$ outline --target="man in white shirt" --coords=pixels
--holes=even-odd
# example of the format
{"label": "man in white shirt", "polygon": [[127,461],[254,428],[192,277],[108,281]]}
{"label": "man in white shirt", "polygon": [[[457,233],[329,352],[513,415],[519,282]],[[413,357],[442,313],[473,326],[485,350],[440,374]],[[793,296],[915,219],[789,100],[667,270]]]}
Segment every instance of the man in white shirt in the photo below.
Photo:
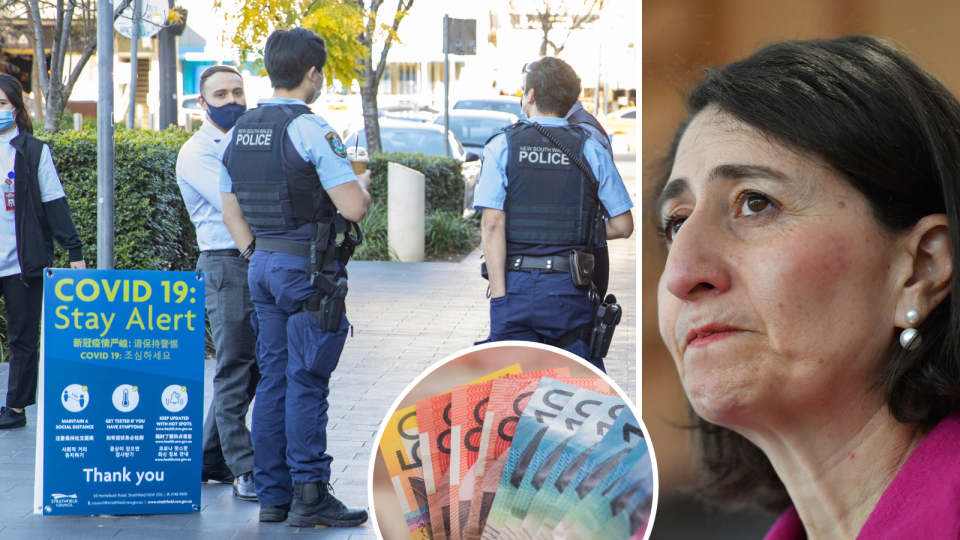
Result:
{"label": "man in white shirt", "polygon": [[216,348],[217,364],[214,380],[214,395],[204,426],[202,479],[234,483],[233,493],[242,500],[257,501],[253,478],[254,454],[250,431],[246,427],[245,418],[260,378],[256,357],[255,328],[257,324],[247,279],[249,252],[243,257],[222,220],[222,203],[218,185],[221,165],[217,148],[224,135],[246,109],[243,80],[237,71],[227,66],[212,66],[201,75],[199,103],[205,112],[204,124],[181,148],[176,167],[178,184],[196,230],[198,244],[202,252],[196,268],[206,274],[206,307]]}

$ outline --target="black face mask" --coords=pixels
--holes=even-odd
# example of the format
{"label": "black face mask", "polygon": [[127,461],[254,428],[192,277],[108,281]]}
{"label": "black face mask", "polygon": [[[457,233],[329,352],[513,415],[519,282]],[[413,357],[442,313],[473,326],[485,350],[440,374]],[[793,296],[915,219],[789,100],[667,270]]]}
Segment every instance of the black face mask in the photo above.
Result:
{"label": "black face mask", "polygon": [[235,103],[224,105],[219,107],[215,107],[207,103],[209,117],[211,121],[221,128],[229,130],[233,128],[238,118],[247,110],[246,106]]}

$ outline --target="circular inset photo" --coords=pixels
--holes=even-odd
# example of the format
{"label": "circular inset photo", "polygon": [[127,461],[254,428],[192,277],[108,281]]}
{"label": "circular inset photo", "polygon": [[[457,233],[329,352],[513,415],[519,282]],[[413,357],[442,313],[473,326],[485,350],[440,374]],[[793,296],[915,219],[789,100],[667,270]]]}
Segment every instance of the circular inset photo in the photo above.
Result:
{"label": "circular inset photo", "polygon": [[186,391],[186,387],[178,385],[171,385],[163,390],[161,397],[164,408],[171,412],[179,412],[186,406],[188,397]]}
{"label": "circular inset photo", "polygon": [[138,388],[128,384],[124,384],[117,387],[113,393],[112,398],[113,404],[118,411],[125,412],[129,412],[135,409],[139,402],[139,395]]}
{"label": "circular inset photo", "polygon": [[81,412],[89,403],[89,394],[86,385],[72,384],[65,388],[61,397],[64,408],[71,412]]}
{"label": "circular inset photo", "polygon": [[551,347],[531,343],[509,342],[474,347],[432,366],[401,394],[378,433],[376,455],[371,466],[370,498],[376,531],[383,540],[474,540],[551,538],[621,540],[645,538],[655,509],[657,487],[655,459],[646,432],[632,403],[610,378],[573,355]]}

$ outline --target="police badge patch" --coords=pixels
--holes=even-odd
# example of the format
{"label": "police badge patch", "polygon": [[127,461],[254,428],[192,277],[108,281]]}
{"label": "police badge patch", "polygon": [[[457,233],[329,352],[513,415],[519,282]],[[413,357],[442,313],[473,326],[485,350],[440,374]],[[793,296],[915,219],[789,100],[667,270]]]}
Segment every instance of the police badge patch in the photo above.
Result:
{"label": "police badge patch", "polygon": [[344,144],[340,138],[335,132],[331,132],[325,137],[334,153],[341,157],[346,157],[346,148]]}

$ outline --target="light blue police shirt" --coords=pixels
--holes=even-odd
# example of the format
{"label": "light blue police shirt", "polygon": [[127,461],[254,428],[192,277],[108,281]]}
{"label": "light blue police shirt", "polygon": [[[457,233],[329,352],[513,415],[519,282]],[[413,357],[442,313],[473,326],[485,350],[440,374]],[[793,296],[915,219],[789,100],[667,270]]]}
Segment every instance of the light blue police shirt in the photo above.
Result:
{"label": "light blue police shirt", "polygon": [[[484,147],[482,165],[475,191],[474,208],[479,210],[483,208],[504,209],[507,182],[506,169],[508,158],[508,147],[506,134],[499,134]],[[608,152],[599,142],[592,138],[588,138],[584,147],[586,162],[599,182],[599,197],[611,218],[624,213],[634,207],[629,194]],[[568,125],[567,119],[551,117],[535,117],[527,120],[547,127]]]}
{"label": "light blue police shirt", "polygon": [[219,157],[219,144],[227,135],[206,119],[201,128],[184,144],[179,153],[176,166],[177,183],[197,233],[197,241],[201,251],[229,249],[235,249],[236,245],[223,221],[222,210],[222,201],[219,189],[220,171],[222,167]]}
{"label": "light blue police shirt", "polygon": [[[295,148],[303,159],[315,165],[322,186],[326,190],[357,180],[349,160],[336,154],[325,137],[330,133],[337,133],[321,116],[313,114],[303,114],[294,119],[288,126],[286,132]],[[258,101],[258,106],[267,106],[284,104],[293,105],[306,105],[302,100],[289,98],[271,98]],[[221,192],[233,193],[232,182],[226,167],[221,165],[219,180]],[[221,160],[232,138],[232,128],[224,137],[219,146],[219,156]]]}

